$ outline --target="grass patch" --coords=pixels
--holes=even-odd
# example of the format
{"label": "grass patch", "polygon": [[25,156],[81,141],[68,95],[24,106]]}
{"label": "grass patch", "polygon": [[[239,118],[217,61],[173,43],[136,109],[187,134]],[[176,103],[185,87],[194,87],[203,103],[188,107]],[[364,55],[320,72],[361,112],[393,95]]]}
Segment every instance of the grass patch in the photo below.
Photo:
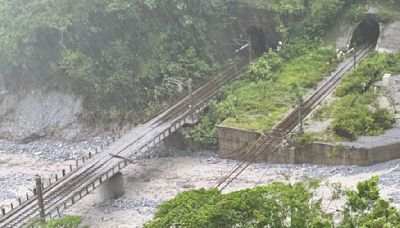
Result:
{"label": "grass patch", "polygon": [[219,101],[211,104],[207,114],[195,128],[191,129],[185,134],[188,139],[197,144],[201,144],[207,146],[216,144],[217,127],[223,120],[223,124],[227,126],[258,131],[268,131],[281,120],[285,113],[296,105],[298,94],[303,94],[310,89],[316,86],[319,81],[336,67],[337,63],[335,59],[335,47],[320,43],[316,44],[309,41],[305,42],[300,42],[288,45],[280,54],[274,53],[268,53],[253,62],[250,66],[248,71],[241,76],[241,79],[226,87],[222,91]]}
{"label": "grass patch", "polygon": [[260,131],[268,131],[280,120],[286,112],[296,105],[296,101],[297,95],[303,93],[313,87],[327,75],[337,66],[334,58],[335,52],[334,48],[329,46],[327,47],[322,45],[309,50],[304,54],[285,63],[279,71],[273,72],[273,76],[265,80],[252,80],[254,74],[251,69],[255,65],[259,62],[269,58],[269,53],[258,60],[250,67],[250,71],[244,75],[244,79],[235,83],[227,91],[227,96],[224,102],[229,102],[234,101],[236,112],[223,123],[228,126]]}
{"label": "grass patch", "polygon": [[319,120],[328,118],[332,118],[333,120],[329,130],[324,137],[336,141],[341,138],[347,140],[355,140],[358,136],[365,135],[372,136],[382,134],[387,129],[391,128],[395,122],[394,117],[388,110],[379,107],[377,100],[380,93],[374,91],[373,87],[375,82],[381,80],[384,73],[400,74],[400,54],[383,54],[375,53],[361,63],[357,68],[346,75],[341,84],[335,92],[336,100],[330,104],[322,107],[316,111],[314,118]]}
{"label": "grass patch", "polygon": [[45,222],[41,219],[39,218],[31,220],[28,225],[29,228],[73,228],[84,227],[86,226],[81,226],[83,219],[81,216],[64,216],[64,217],[57,219],[52,219]]}
{"label": "grass patch", "polygon": [[400,20],[400,10],[399,12],[400,7],[400,3],[396,3],[388,1],[386,1],[375,6],[379,8],[378,16],[379,20],[383,22],[387,22],[395,20]]}

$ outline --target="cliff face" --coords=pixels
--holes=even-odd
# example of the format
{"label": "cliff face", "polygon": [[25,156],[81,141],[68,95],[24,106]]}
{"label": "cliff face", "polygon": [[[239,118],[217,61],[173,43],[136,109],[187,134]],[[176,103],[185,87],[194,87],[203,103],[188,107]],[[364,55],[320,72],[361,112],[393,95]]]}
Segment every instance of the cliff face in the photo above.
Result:
{"label": "cliff face", "polygon": [[3,93],[0,97],[0,138],[10,140],[15,140],[25,143],[36,140],[43,137],[50,137],[62,139],[73,139],[79,135],[84,128],[79,119],[82,111],[82,100],[72,95],[60,92],[52,91],[48,92],[38,91],[32,91],[30,92],[21,92],[18,94],[11,94]]}

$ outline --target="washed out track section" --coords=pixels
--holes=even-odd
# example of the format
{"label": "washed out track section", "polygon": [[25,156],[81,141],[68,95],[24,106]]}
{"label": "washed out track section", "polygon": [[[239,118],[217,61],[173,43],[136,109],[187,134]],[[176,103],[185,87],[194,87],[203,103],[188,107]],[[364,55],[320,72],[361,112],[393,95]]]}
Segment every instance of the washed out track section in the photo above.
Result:
{"label": "washed out track section", "polygon": [[[238,63],[230,66],[217,77],[198,89],[193,94],[190,102],[188,97],[182,100],[145,123],[136,127],[115,142],[104,152],[94,156],[81,165],[67,173],[47,187],[43,188],[44,205],[46,216],[50,218],[59,216],[65,210],[93,191],[103,183],[128,165],[128,161],[116,158],[115,155],[133,160],[158,144],[169,135],[177,130],[186,123],[193,120],[197,113],[201,112],[207,106],[209,101],[217,94],[219,89],[233,80],[241,73],[248,63],[248,59],[244,59]],[[25,225],[33,218],[39,215],[39,210],[36,196],[32,196],[9,211],[4,215],[0,217],[0,227],[20,227]]]}
{"label": "washed out track section", "polygon": [[[241,173],[261,156],[265,153],[272,152],[279,148],[284,140],[295,128],[299,123],[300,111],[303,119],[330,94],[336,89],[344,75],[350,71],[354,66],[354,59],[350,58],[343,61],[338,67],[316,91],[306,99],[301,108],[298,107],[287,114],[286,117],[273,128],[271,132],[261,134],[254,144],[247,149],[240,158],[240,163],[227,173],[220,181],[217,186],[220,190],[223,190],[238,177]],[[369,54],[373,50],[373,46],[365,46],[356,53],[356,62],[357,64],[364,60]]]}

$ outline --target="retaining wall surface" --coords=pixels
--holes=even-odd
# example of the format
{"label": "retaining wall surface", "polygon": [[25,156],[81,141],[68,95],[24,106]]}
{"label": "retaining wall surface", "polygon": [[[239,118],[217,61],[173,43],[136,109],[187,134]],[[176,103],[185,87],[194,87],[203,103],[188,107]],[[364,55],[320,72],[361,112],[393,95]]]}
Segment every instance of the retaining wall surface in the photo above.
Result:
{"label": "retaining wall surface", "polygon": [[255,140],[259,134],[256,132],[240,129],[227,127],[223,126],[219,126],[218,131],[218,140],[219,156],[224,159],[238,159],[241,154],[240,154],[245,148],[248,145]]}
{"label": "retaining wall surface", "polygon": [[[317,143],[295,148],[281,148],[274,152],[265,153],[258,162],[265,162],[277,164],[308,164],[329,165],[368,166],[400,158],[400,141],[398,142],[382,146],[368,148],[343,146],[339,144],[321,143]],[[258,135],[258,133],[241,129],[231,128],[224,126],[220,126],[218,132],[219,152],[219,156],[224,159],[239,159],[247,145],[248,145],[254,141]]]}

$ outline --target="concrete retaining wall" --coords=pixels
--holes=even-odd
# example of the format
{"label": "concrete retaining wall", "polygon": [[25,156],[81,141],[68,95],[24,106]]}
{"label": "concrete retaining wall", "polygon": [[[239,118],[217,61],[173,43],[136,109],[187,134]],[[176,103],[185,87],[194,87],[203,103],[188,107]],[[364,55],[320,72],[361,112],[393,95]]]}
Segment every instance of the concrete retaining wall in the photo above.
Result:
{"label": "concrete retaining wall", "polygon": [[[372,148],[352,148],[326,143],[314,143],[306,146],[294,148],[282,148],[272,153],[267,153],[261,158],[259,162],[265,162],[277,164],[307,164],[330,165],[347,165],[368,166],[400,158],[400,140],[398,143]],[[219,146],[219,157],[226,159],[239,159],[247,144],[248,145],[254,141],[258,134],[258,133],[241,129],[231,128],[224,126],[220,126],[218,134]]]}
{"label": "concrete retaining wall", "polygon": [[240,152],[244,150],[251,142],[254,142],[259,134],[258,133],[241,129],[227,127],[223,126],[219,126],[218,133],[218,139],[219,157],[226,159],[237,159],[241,156]]}

